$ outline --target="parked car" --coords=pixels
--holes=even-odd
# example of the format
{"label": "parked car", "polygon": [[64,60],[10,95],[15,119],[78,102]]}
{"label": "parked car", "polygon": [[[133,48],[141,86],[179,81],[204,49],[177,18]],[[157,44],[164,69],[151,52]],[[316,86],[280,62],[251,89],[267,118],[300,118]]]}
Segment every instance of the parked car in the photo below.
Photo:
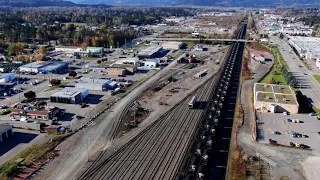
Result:
{"label": "parked car", "polygon": [[295,147],[295,143],[291,142],[290,141],[290,146]]}
{"label": "parked car", "polygon": [[273,134],[277,135],[281,135],[281,133],[277,131],[273,131]]}
{"label": "parked car", "polygon": [[77,115],[76,118],[77,119],[79,120],[85,118],[83,116]]}
{"label": "parked car", "polygon": [[19,121],[19,120],[13,117],[9,119],[12,121]]}
{"label": "parked car", "polygon": [[277,141],[272,139],[269,139],[269,142],[272,144],[277,144]]}

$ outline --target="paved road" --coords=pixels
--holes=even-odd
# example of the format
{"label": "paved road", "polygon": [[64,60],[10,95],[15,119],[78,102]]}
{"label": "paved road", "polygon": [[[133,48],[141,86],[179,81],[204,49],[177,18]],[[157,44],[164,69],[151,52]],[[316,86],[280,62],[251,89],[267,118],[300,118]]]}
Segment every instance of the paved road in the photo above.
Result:
{"label": "paved road", "polygon": [[313,76],[313,72],[312,71],[307,69],[299,59],[299,58],[294,52],[290,53],[291,48],[288,43],[279,39],[279,38],[275,36],[271,36],[271,38],[274,42],[280,46],[280,50],[283,57],[287,64],[288,64],[289,68],[293,74],[293,75],[297,80],[297,82],[303,94],[308,98],[310,102],[318,108],[320,108],[320,86]]}
{"label": "paved road", "polygon": [[[162,38],[150,37],[147,37],[143,38],[144,40],[155,41],[199,41],[199,38]],[[241,42],[254,42],[253,40],[237,39],[204,39],[202,40],[211,41],[224,41]]]}

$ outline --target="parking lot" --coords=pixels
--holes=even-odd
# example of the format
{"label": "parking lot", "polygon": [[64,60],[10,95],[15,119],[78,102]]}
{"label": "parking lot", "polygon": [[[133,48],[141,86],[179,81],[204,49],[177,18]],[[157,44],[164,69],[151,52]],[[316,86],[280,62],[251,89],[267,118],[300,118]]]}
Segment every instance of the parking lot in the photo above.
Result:
{"label": "parking lot", "polygon": [[[259,115],[261,123],[258,126],[258,141],[262,143],[269,143],[269,139],[275,140],[278,144],[290,146],[290,142],[302,144],[309,146],[312,150],[320,150],[320,135],[317,134],[320,130],[320,122],[316,116],[304,115],[301,114],[284,116],[286,115],[280,114],[263,113]],[[303,137],[295,137],[291,136],[295,133],[299,133]],[[299,123],[295,122],[288,122],[288,119],[297,121],[297,119],[302,122]],[[274,131],[277,131],[282,134],[275,134]],[[302,135],[307,135],[305,137]]]}

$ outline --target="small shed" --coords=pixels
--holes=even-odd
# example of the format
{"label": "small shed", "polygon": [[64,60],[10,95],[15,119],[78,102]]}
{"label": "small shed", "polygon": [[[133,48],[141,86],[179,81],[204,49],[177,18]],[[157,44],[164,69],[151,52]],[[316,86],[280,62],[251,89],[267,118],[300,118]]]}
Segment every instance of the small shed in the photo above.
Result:
{"label": "small shed", "polygon": [[263,63],[265,62],[265,56],[262,54],[256,54],[255,56],[255,60]]}

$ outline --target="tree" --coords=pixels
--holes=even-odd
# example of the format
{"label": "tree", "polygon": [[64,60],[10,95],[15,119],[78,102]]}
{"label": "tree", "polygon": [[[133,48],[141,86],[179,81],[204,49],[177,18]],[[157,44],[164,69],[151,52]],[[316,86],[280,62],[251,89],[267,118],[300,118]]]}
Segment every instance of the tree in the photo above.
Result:
{"label": "tree", "polygon": [[46,52],[46,48],[43,46],[42,45],[39,49],[39,53],[41,54],[45,54]]}
{"label": "tree", "polygon": [[77,74],[75,71],[69,71],[69,75],[70,77],[74,77],[78,75]]}
{"label": "tree", "polygon": [[82,43],[81,45],[81,49],[82,51],[86,51],[88,46],[86,43]]}
{"label": "tree", "polygon": [[24,92],[24,96],[28,99],[26,100],[31,101],[35,99],[36,97],[36,93],[33,91],[29,91],[25,93]]}
{"label": "tree", "polygon": [[38,62],[39,61],[45,60],[45,56],[42,54],[37,54],[35,58]]}
{"label": "tree", "polygon": [[101,60],[98,60],[97,63],[100,64],[101,64]]}
{"label": "tree", "polygon": [[61,84],[61,80],[56,79],[52,79],[50,82],[51,85],[55,86],[59,86]]}
{"label": "tree", "polygon": [[280,32],[279,38],[282,39],[284,38],[284,35],[281,33]]}

